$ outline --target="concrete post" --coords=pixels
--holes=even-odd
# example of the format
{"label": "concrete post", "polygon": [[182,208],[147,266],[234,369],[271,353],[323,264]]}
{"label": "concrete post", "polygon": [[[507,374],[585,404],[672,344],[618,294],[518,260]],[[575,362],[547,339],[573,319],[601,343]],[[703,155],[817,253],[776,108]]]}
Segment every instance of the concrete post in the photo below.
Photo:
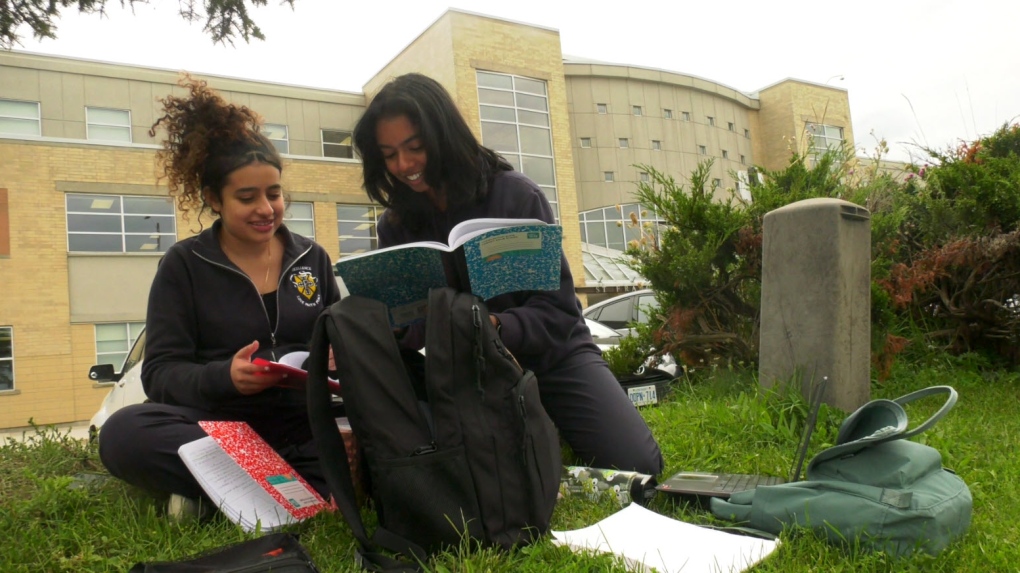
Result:
{"label": "concrete post", "polygon": [[870,213],[864,208],[839,199],[818,198],[800,201],[772,211],[764,216],[759,367],[759,381],[765,387],[788,382],[798,383],[804,397],[810,396],[810,388],[826,375],[829,379],[822,401],[849,412],[868,402],[870,395]]}

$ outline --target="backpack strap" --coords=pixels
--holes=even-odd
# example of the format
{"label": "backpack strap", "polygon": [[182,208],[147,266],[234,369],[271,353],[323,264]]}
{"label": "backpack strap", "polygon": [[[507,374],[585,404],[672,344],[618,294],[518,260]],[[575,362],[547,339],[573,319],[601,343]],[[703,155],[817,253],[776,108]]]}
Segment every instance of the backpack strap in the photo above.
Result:
{"label": "backpack strap", "polygon": [[944,393],[948,395],[945,402],[942,407],[923,423],[912,429],[905,432],[899,436],[903,440],[919,434],[929,429],[952,409],[956,403],[958,398],[957,392],[951,386],[933,386],[920,390],[916,391],[896,399],[893,401],[902,406],[914,401],[935,395]]}
{"label": "backpack strap", "polygon": [[[344,444],[331,408],[331,398],[327,377],[328,352],[332,346],[334,356],[339,356],[340,345],[336,344],[339,334],[333,321],[340,303],[336,303],[322,313],[316,321],[310,343],[310,355],[308,360],[307,403],[310,423],[316,443],[323,472],[336,504],[360,545],[356,550],[355,562],[365,570],[416,573],[422,571],[420,564],[427,556],[421,548],[406,540],[390,534],[380,527],[370,540],[356,504],[355,490]],[[415,558],[419,563],[394,559],[378,552],[379,547]]]}

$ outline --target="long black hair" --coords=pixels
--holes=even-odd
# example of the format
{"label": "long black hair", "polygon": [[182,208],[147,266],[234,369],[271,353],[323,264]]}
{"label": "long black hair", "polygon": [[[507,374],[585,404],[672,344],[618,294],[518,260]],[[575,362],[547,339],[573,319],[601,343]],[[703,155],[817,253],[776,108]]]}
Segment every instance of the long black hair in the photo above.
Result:
{"label": "long black hair", "polygon": [[425,181],[433,190],[444,193],[448,211],[485,200],[493,176],[498,172],[513,170],[512,166],[494,151],[482,146],[471,131],[447,90],[435,80],[421,74],[413,73],[397,77],[385,85],[368,106],[354,129],[354,143],[362,160],[365,191],[371,199],[390,209],[395,222],[415,232],[423,226],[430,208],[426,197],[390,175],[376,137],[377,124],[380,120],[405,116],[417,130],[426,154]]}

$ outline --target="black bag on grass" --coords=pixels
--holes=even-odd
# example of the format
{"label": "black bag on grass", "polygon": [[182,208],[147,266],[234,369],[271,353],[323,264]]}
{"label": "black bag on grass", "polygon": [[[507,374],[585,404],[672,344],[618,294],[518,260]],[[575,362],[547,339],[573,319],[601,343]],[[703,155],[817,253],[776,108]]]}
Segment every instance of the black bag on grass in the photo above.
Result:
{"label": "black bag on grass", "polygon": [[[522,369],[501,342],[484,303],[475,296],[445,288],[429,291],[425,354],[399,349],[384,303],[350,295],[323,312],[315,326],[308,365],[309,413],[328,482],[337,504],[361,545],[359,560],[367,570],[409,566],[378,553],[381,548],[422,562],[428,554],[470,539],[486,545],[507,548],[535,541],[547,531],[556,499],[562,466],[558,434],[541,404],[534,373]],[[326,385],[327,344],[333,347],[346,412],[367,469],[370,494],[380,525],[369,540],[356,505],[345,449],[329,407],[329,392]]]}
{"label": "black bag on grass", "polygon": [[319,572],[304,548],[292,533],[276,533],[262,537],[215,549],[187,559],[175,562],[137,563],[128,573],[315,573]]}

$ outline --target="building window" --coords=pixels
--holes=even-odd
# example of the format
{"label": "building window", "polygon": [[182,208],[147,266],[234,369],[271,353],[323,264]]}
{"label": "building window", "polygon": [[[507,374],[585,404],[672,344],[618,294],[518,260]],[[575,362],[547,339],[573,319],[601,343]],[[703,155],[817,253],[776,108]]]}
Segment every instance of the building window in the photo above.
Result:
{"label": "building window", "polygon": [[66,194],[65,200],[68,252],[137,253],[163,253],[176,241],[176,221],[173,202],[170,198],[110,195]]}
{"label": "building window", "polygon": [[110,364],[117,368],[121,368],[131,348],[144,328],[145,322],[131,322],[127,323],[118,323],[96,324],[95,329],[96,353],[96,364]]}
{"label": "building window", "polygon": [[354,155],[352,141],[352,132],[349,131],[321,129],[322,147],[322,157],[353,159]]}
{"label": "building window", "polygon": [[659,140],[652,140],[652,150],[658,151],[661,150],[661,141]]}
{"label": "building window", "polygon": [[86,139],[97,141],[113,141],[130,143],[132,139],[130,110],[125,110],[91,107],[86,107]]}
{"label": "building window", "polygon": [[732,132],[735,132],[735,123],[733,122],[728,122],[728,130]]}
{"label": "building window", "polygon": [[634,105],[636,106],[632,106],[633,115],[637,116],[641,116],[643,115],[643,111],[642,106],[638,106]]}
{"label": "building window", "polygon": [[41,136],[40,106],[39,102],[21,101],[0,99],[0,133],[12,135],[24,135]]}
{"label": "building window", "polygon": [[603,103],[597,103],[596,105],[598,114],[607,114],[608,112],[608,108],[607,104]]}
{"label": "building window", "polygon": [[715,126],[715,121],[714,117],[710,116],[707,117],[707,118],[709,126]]}
{"label": "building window", "polygon": [[744,137],[749,139],[750,137],[750,130],[745,128],[744,131]]}
{"label": "building window", "polygon": [[816,157],[823,154],[830,149],[838,149],[841,145],[843,141],[843,127],[811,123],[806,123],[806,135],[811,138],[809,152]]}
{"label": "building window", "polygon": [[378,247],[376,228],[378,217],[384,212],[381,208],[369,205],[343,205],[337,204],[337,215],[340,258],[377,249]]}
{"label": "building window", "polygon": [[664,119],[673,119],[673,114],[672,110],[668,109],[663,109],[663,115]]}
{"label": "building window", "polygon": [[729,154],[727,150],[722,150],[722,157],[723,159],[727,159],[729,158]]}
{"label": "building window", "polygon": [[746,160],[745,155],[741,154],[739,158],[740,163],[743,165],[747,164],[746,163]]}
{"label": "building window", "polygon": [[13,334],[13,327],[0,327],[0,391],[10,390],[14,390]]}
{"label": "building window", "polygon": [[683,121],[688,122],[691,120],[691,116],[689,112],[685,111],[681,111],[681,117]]}
{"label": "building window", "polygon": [[721,179],[717,178],[713,178],[715,179],[712,179],[712,188],[715,189],[721,187],[722,184]]}
{"label": "building window", "polygon": [[619,147],[622,148],[629,148],[629,139],[627,138],[619,138]]}
{"label": "building window", "polygon": [[699,145],[698,147],[700,155],[707,155],[707,150],[706,146],[703,145]]}
{"label": "building window", "polygon": [[615,182],[615,173],[611,171],[607,171],[605,172],[604,173],[604,181],[607,182]]}
{"label": "building window", "polygon": [[306,237],[314,241],[315,240],[314,209],[313,203],[309,202],[290,202],[287,207],[284,217],[284,221],[288,228],[292,232]]}
{"label": "building window", "polygon": [[623,252],[631,241],[639,240],[644,236],[651,235],[657,238],[665,223],[654,211],[639,204],[625,204],[586,211],[579,214],[581,241],[588,244]]}
{"label": "building window", "polygon": [[639,175],[639,181],[642,182],[650,182],[650,174],[647,172],[640,172]]}
{"label": "building window", "polygon": [[482,144],[500,153],[508,162],[538,185],[553,208],[554,215],[558,220],[558,197],[547,88],[545,81],[513,75],[482,71],[476,71],[482,138]]}
{"label": "building window", "polygon": [[276,148],[279,153],[284,154],[289,154],[289,131],[287,125],[266,123],[261,128],[261,130]]}
{"label": "building window", "polygon": [[580,146],[583,148],[591,148],[592,146],[592,141],[590,137],[584,137],[580,138]]}

